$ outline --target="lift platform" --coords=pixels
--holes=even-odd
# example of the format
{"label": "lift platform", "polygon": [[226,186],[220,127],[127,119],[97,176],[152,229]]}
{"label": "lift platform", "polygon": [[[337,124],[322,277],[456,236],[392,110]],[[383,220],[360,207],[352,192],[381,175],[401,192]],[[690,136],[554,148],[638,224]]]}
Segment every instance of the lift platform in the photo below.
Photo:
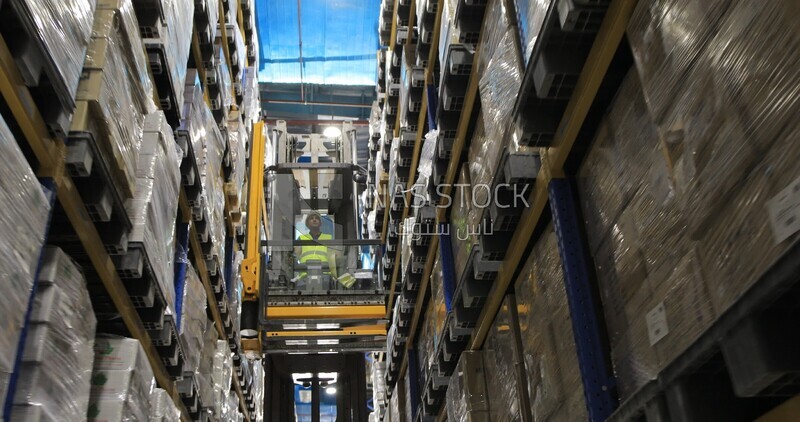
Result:
{"label": "lift platform", "polygon": [[386,337],[385,289],[375,270],[380,256],[379,241],[362,238],[359,197],[366,188],[366,170],[357,165],[355,130],[349,122],[341,122],[341,135],[329,137],[319,134],[290,134],[283,120],[267,131],[261,123],[255,129],[251,168],[245,259],[242,264],[244,291],[242,327],[243,349],[252,353],[367,351],[383,348]]}

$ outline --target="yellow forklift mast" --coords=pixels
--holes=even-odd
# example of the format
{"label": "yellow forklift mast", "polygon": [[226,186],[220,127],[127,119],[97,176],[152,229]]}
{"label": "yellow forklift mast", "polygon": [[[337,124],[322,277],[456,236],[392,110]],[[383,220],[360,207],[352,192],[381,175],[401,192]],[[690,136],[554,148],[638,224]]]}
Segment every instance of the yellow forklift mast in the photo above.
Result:
{"label": "yellow forklift mast", "polygon": [[386,319],[385,290],[375,271],[379,241],[367,239],[361,229],[359,197],[365,188],[366,172],[356,161],[356,132],[350,122],[340,122],[340,135],[332,137],[316,134],[289,134],[284,120],[271,127],[262,122],[255,124],[250,160],[245,252],[241,270],[243,289],[241,333],[242,346],[250,358],[267,353],[310,353],[378,350],[384,346],[386,335]]}

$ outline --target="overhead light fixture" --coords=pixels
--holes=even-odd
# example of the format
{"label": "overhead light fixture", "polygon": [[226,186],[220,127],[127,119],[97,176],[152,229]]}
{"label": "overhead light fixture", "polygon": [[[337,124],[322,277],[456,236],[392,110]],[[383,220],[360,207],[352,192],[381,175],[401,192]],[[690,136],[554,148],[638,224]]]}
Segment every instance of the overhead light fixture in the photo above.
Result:
{"label": "overhead light fixture", "polygon": [[324,129],[323,134],[326,137],[331,138],[335,138],[341,136],[341,130],[339,127],[335,126],[329,126]]}
{"label": "overhead light fixture", "polygon": [[331,395],[335,395],[337,390],[335,387],[331,386],[325,389],[326,394]]}

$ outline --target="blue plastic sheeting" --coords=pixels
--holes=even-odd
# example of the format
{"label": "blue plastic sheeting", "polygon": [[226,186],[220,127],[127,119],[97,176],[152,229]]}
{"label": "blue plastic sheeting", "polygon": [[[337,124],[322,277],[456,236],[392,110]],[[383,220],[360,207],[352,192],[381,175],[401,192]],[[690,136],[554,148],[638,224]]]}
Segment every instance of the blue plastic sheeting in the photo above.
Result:
{"label": "blue plastic sheeting", "polygon": [[[381,0],[299,0],[302,35],[302,83],[349,85],[374,85],[376,81],[376,51],[379,47],[377,27]],[[300,36],[298,29],[298,0],[256,0],[257,27],[260,47],[259,82],[290,83],[301,83]]]}

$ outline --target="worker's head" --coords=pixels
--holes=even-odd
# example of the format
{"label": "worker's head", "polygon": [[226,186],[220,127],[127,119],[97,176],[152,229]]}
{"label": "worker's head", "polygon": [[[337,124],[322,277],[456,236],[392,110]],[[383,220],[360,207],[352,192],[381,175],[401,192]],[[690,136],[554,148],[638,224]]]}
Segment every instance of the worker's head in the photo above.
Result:
{"label": "worker's head", "polygon": [[310,229],[319,229],[322,224],[321,215],[316,212],[310,212],[306,217],[305,221],[305,225]]}

